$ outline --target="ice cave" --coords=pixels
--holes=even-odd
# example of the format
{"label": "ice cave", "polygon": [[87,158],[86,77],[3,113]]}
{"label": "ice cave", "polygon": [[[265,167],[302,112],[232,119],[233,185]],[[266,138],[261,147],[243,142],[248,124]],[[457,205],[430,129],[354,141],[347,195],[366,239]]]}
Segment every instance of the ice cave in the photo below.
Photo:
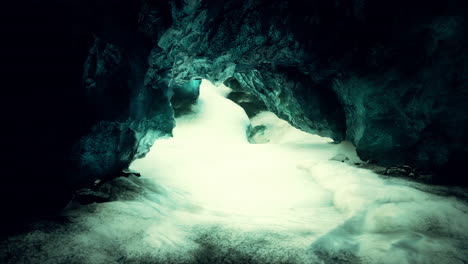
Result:
{"label": "ice cave", "polygon": [[5,38],[6,48],[2,59],[9,67],[3,100],[3,157],[1,193],[0,263],[81,264],[122,263],[151,264],[468,264],[468,179],[465,172],[468,161],[468,43],[466,2],[459,0],[435,1],[297,0],[100,0],[39,2],[17,6],[26,19],[4,16],[11,38]]}

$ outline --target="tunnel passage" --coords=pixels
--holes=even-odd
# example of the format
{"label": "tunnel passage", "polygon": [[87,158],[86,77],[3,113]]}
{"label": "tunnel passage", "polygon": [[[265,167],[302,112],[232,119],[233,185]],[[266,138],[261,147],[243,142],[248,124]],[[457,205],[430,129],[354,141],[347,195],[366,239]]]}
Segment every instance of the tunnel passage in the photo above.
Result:
{"label": "tunnel passage", "polygon": [[[177,85],[184,85],[194,78],[204,78],[218,84],[232,77],[257,100],[261,100],[268,109],[301,130],[333,138],[338,142],[344,139],[355,145],[357,154],[368,167],[381,170],[385,176],[401,176],[434,184],[452,184],[444,192],[460,197],[459,186],[466,185],[465,166],[468,157],[467,120],[467,35],[466,4],[462,0],[434,1],[343,1],[234,0],[216,1],[103,1],[67,1],[58,3],[38,3],[18,8],[25,18],[3,16],[8,33],[15,35],[4,39],[21,42],[4,49],[9,67],[6,75],[12,79],[12,84],[5,84],[2,108],[5,118],[2,133],[5,153],[1,204],[7,224],[1,228],[9,232],[37,217],[49,217],[59,214],[82,189],[94,189],[128,173],[128,165],[148,153],[155,140],[172,134],[178,109],[173,93]],[[253,124],[253,141],[267,143],[270,131],[265,123]],[[395,242],[393,247],[404,249],[418,243],[430,246],[419,234]],[[390,205],[373,216],[393,223],[393,215],[382,217],[381,211],[401,212]],[[343,254],[358,250],[352,241],[339,241],[346,249]],[[445,223],[443,219],[428,213],[427,222]],[[339,234],[352,232],[346,226]],[[448,222],[461,230],[464,225]],[[401,224],[403,230],[415,222]],[[416,185],[424,190],[433,189],[424,185]],[[382,200],[399,200],[391,195]],[[324,239],[321,245],[337,241]],[[326,252],[320,258],[334,258]],[[426,208],[440,208],[434,203]],[[377,223],[371,230],[381,230]],[[193,96],[188,102],[197,104]],[[337,160],[347,161],[341,156]]]}
{"label": "tunnel passage", "polygon": [[[39,222],[29,231],[9,238],[8,244],[0,243],[0,258],[5,263],[60,263],[64,262],[85,263],[159,263],[216,264],[239,263],[269,264],[292,263],[296,264],[341,263],[454,263],[468,256],[464,243],[468,229],[466,221],[468,206],[464,200],[455,198],[449,188],[443,189],[394,178],[382,178],[369,170],[356,167],[355,163],[362,163],[351,144],[344,142],[338,144],[331,139],[307,133],[295,128],[269,111],[261,111],[249,117],[241,106],[228,99],[232,90],[225,86],[216,86],[203,79],[198,98],[183,115],[177,117],[173,137],[159,138],[146,156],[133,162],[130,169],[140,171],[104,183],[86,195],[100,195],[100,200],[92,203],[75,200],[63,211],[60,220]],[[251,136],[251,128],[260,126],[264,129]]]}

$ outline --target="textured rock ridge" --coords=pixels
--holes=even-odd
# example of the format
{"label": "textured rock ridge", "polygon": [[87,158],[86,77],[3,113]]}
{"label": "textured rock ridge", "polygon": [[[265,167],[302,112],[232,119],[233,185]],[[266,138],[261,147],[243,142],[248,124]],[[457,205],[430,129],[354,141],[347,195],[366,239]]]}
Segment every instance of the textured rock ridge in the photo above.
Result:
{"label": "textured rock ridge", "polygon": [[172,4],[173,24],[161,37],[151,59],[155,68],[162,67],[171,74],[173,81],[183,83],[194,77],[206,78],[219,83],[230,77],[236,79],[236,85],[260,98],[270,110],[300,129],[335,139],[352,141],[362,159],[386,166],[404,164],[438,172],[442,182],[464,180],[451,173],[467,159],[467,108],[463,106],[468,98],[466,75],[466,10],[462,1],[448,1],[443,3],[391,1],[375,3],[368,1],[227,1],[176,1]]}
{"label": "textured rock ridge", "polygon": [[[5,213],[6,231],[12,231],[21,220],[43,215],[48,216],[64,207],[77,189],[92,186],[96,180],[104,180],[118,176],[133,160],[146,154],[156,138],[170,134],[175,124],[167,86],[153,85],[147,81],[148,57],[154,44],[151,40],[158,35],[147,35],[150,30],[161,32],[171,24],[168,3],[156,3],[152,6],[136,1],[52,1],[45,3],[33,3],[24,12],[24,7],[17,7],[26,14],[24,19],[12,18],[8,29],[15,34],[12,39],[19,40],[20,44],[5,51],[16,51],[6,61],[10,64],[8,75],[13,79],[2,108],[8,117],[5,121],[11,129],[2,131],[2,137],[6,143],[4,165],[1,206]],[[149,28],[141,28],[139,12],[147,12],[152,15],[145,18],[157,21]],[[159,16],[154,10],[162,10]]]}

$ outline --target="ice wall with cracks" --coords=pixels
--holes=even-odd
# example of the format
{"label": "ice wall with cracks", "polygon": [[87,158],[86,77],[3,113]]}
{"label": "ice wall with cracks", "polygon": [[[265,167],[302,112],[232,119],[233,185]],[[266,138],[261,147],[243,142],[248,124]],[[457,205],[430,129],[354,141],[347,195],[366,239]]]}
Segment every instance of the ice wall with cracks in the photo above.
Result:
{"label": "ice wall with cracks", "polygon": [[[159,139],[145,158],[134,162],[132,168],[141,171],[142,177],[116,178],[108,187],[113,196],[112,202],[86,205],[70,204],[64,212],[60,221],[40,223],[31,231],[10,238],[0,244],[0,259],[4,263],[393,263],[466,263],[468,256],[466,244],[468,233],[468,207],[465,201],[454,197],[432,194],[433,187],[394,179],[384,179],[368,170],[357,168],[332,159],[342,153],[354,161],[359,161],[352,147],[348,143],[331,144],[331,140],[297,130],[270,112],[264,112],[249,120],[242,108],[224,97],[230,92],[225,86],[217,87],[203,81],[199,99],[192,109],[193,113],[178,118],[173,138]],[[248,140],[249,129],[258,125],[266,126],[264,130],[254,136],[250,141],[263,144],[251,144]]]}

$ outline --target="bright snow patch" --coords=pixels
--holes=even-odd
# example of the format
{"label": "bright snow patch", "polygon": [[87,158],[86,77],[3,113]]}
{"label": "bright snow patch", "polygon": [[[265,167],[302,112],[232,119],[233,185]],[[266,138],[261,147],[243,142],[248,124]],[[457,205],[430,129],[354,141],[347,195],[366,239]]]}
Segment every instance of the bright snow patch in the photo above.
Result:
{"label": "bright snow patch", "polygon": [[[250,121],[242,108],[224,97],[230,92],[227,87],[216,87],[205,81],[202,85],[200,97],[193,113],[179,118],[172,138],[158,140],[145,158],[134,162],[132,169],[142,172],[142,178],[123,179],[120,201],[72,207],[64,213],[73,223],[46,232],[39,230],[14,238],[9,247],[20,248],[23,255],[15,257],[16,261],[43,263],[148,263],[391,263],[399,264],[412,263],[463,263],[467,262],[468,206],[457,198],[437,196],[417,190],[402,182],[384,180],[368,170],[356,168],[345,163],[329,160],[338,154],[344,154],[353,161],[359,161],[352,147],[348,143],[332,144],[331,140],[299,131],[269,112],[262,113]],[[266,128],[254,140],[268,144],[250,144],[247,139],[249,128],[262,124]],[[36,251],[39,244],[42,251]]]}

